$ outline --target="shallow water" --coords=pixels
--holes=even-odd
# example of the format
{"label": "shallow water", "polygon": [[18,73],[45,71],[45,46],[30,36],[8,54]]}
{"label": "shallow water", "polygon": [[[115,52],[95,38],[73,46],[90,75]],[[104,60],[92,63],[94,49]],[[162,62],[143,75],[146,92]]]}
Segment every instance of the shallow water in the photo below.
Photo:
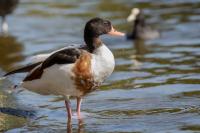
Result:
{"label": "shallow water", "polygon": [[[28,58],[33,55],[58,49],[72,43],[78,44],[82,44],[83,28],[86,21],[92,17],[98,16],[106,18],[112,21],[113,25],[118,29],[125,32],[130,31],[132,24],[126,23],[126,18],[133,7],[143,8],[149,24],[161,31],[161,37],[157,39],[148,41],[127,41],[123,38],[110,37],[104,36],[102,39],[114,53],[116,60],[116,67],[114,73],[109,77],[101,88],[85,97],[83,101],[82,110],[84,119],[80,126],[77,119],[73,118],[72,128],[67,128],[65,107],[62,98],[54,96],[43,96],[24,90],[15,90],[10,94],[10,86],[20,81],[24,77],[23,73],[4,80],[0,80],[0,107],[9,107],[34,112],[35,117],[31,119],[28,115],[26,118],[0,113],[0,131],[9,133],[22,132],[64,132],[68,131],[90,133],[94,132],[99,133],[130,132],[153,133],[157,132],[161,133],[172,132],[200,132],[200,45],[200,0],[163,1],[156,2],[152,0],[136,0],[132,1],[128,0],[103,0],[99,1],[81,0],[61,0],[57,1],[53,0],[22,0],[14,14],[8,18],[10,29],[10,37],[0,37],[0,75],[21,65],[28,63]],[[75,108],[75,101],[72,99],[72,107]]]}

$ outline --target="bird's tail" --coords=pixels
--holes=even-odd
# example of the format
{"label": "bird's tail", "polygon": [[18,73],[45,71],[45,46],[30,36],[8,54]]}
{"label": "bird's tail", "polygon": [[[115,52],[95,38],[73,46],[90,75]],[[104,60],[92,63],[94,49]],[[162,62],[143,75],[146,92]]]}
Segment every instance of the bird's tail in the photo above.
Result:
{"label": "bird's tail", "polygon": [[9,72],[3,75],[2,79],[4,79],[6,76],[18,73],[30,72],[31,70],[40,64],[42,63],[40,62],[36,62],[38,63],[31,64],[24,67],[19,68],[15,70]]}

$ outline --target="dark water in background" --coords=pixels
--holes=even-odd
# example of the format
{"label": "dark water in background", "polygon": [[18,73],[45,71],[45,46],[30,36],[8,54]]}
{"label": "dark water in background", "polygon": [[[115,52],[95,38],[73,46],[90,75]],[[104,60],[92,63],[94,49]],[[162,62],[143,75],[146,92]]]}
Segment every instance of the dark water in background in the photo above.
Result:
{"label": "dark water in background", "polygon": [[[8,18],[11,36],[7,38],[0,36],[0,75],[16,67],[27,63],[30,56],[58,49],[72,43],[82,43],[83,30],[85,22],[92,17],[99,16],[111,20],[116,29],[123,31],[130,31],[132,24],[126,23],[126,18],[133,7],[138,7],[144,9],[148,22],[154,27],[161,31],[161,38],[146,42],[140,41],[133,42],[127,41],[123,38],[107,37],[103,37],[103,40],[114,53],[116,60],[116,67],[114,72],[100,89],[85,97],[83,102],[82,109],[84,117],[83,126],[78,126],[78,122],[74,117],[72,125],[72,132],[90,133],[95,132],[101,133],[104,132],[114,133],[119,132],[136,132],[153,133],[157,132],[161,133],[172,132],[180,133],[184,132],[200,132],[200,22],[200,0],[162,0],[158,1],[148,0],[101,0],[97,1],[87,0],[52,0],[21,0],[21,3],[14,14]],[[8,87],[20,81],[24,75],[22,74],[0,81],[0,107],[8,107],[24,109],[36,112],[36,118],[24,118],[12,116],[0,113],[0,131],[9,133],[20,132],[66,132],[66,113],[64,103],[59,97],[51,96],[41,96],[24,90],[10,94],[8,92]],[[72,101],[73,108],[75,108],[75,101]]]}

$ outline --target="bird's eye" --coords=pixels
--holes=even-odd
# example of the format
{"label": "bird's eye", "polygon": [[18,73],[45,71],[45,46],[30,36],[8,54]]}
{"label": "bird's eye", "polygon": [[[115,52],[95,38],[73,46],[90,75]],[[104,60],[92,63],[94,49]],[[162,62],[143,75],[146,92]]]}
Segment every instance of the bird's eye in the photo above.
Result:
{"label": "bird's eye", "polygon": [[106,21],[102,23],[105,25],[109,25],[109,22]]}

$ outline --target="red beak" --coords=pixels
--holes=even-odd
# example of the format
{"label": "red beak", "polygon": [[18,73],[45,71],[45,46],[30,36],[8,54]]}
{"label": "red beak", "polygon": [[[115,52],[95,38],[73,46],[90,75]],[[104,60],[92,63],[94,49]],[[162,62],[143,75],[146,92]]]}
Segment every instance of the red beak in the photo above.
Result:
{"label": "red beak", "polygon": [[116,30],[112,27],[111,31],[107,33],[110,35],[117,36],[125,36],[125,33],[120,32]]}

